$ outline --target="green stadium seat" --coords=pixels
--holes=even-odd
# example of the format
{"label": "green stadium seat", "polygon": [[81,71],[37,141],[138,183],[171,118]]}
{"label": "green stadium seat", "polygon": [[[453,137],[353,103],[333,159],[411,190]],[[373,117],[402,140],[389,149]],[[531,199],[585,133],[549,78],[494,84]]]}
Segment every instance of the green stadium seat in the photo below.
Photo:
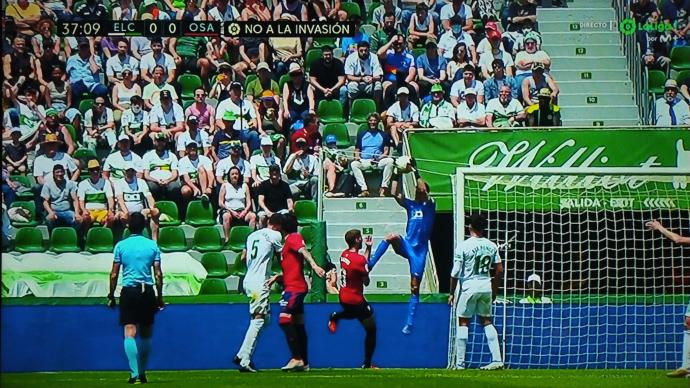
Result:
{"label": "green stadium seat", "polygon": [[313,226],[309,225],[305,226],[300,229],[299,234],[303,237],[307,250],[311,251],[316,239],[316,230]]}
{"label": "green stadium seat", "polygon": [[360,31],[370,36],[370,37],[374,35],[377,29],[377,27],[372,24],[365,24],[361,26]]}
{"label": "green stadium seat", "polygon": [[[32,188],[35,183],[34,177],[27,175],[11,175],[9,180],[19,183],[23,187]],[[32,201],[34,196],[30,190],[25,190],[27,191],[16,192],[16,198],[21,201]]]}
{"label": "green stadium seat", "polygon": [[157,242],[162,252],[182,252],[187,250],[186,236],[183,229],[177,226],[166,226],[160,228]]}
{"label": "green stadium seat", "polygon": [[181,90],[180,96],[183,100],[188,99],[194,100],[194,93],[196,89],[202,87],[202,80],[198,75],[194,74],[183,74],[177,77],[177,81],[180,86]]}
{"label": "green stadium seat", "polygon": [[424,48],[413,48],[411,52],[415,59],[422,55],[426,53],[426,49]]}
{"label": "green stadium seat", "polygon": [[316,202],[309,200],[299,200],[294,203],[294,211],[298,221],[298,225],[305,225],[318,222],[317,207]]}
{"label": "green stadium seat", "polygon": [[[148,227],[144,229],[142,235],[145,237],[150,239],[151,238],[151,234],[149,229]],[[123,240],[131,235],[131,230],[130,232],[129,228],[125,228],[122,237]]]}
{"label": "green stadium seat", "polygon": [[681,46],[679,47],[673,47],[670,53],[671,65],[670,65],[673,70],[679,71],[690,70],[690,46]]}
{"label": "green stadium seat", "polygon": [[345,123],[345,121],[342,104],[337,100],[321,100],[317,107],[317,115],[324,124]]}
{"label": "green stadium seat", "polygon": [[230,275],[235,276],[242,277],[246,275],[247,269],[246,262],[242,259],[242,255],[241,253],[237,253],[237,255],[230,271]]}
{"label": "green stadium seat", "polygon": [[370,99],[360,98],[353,101],[350,114],[350,121],[359,124],[368,122],[368,115],[371,113],[377,112],[376,104],[374,100]]}
{"label": "green stadium seat", "polygon": [[351,2],[341,2],[341,10],[345,11],[347,13],[348,17],[348,18],[355,15],[360,16],[362,16],[361,10],[359,6],[359,4]]}
{"label": "green stadium seat", "polygon": [[244,87],[246,91],[250,83],[254,80],[258,78],[259,77],[255,74],[248,74],[246,77]]}
{"label": "green stadium seat", "polygon": [[36,228],[29,228],[27,227],[18,229],[14,240],[15,250],[16,250],[22,253],[41,252],[45,252],[46,248],[45,250],[43,243],[43,236],[40,230]]}
{"label": "green stadium seat", "polygon": [[91,253],[112,253],[114,245],[114,237],[111,229],[104,227],[91,227],[87,233],[85,246],[87,251]]}
{"label": "green stadium seat", "polygon": [[676,76],[676,80],[679,85],[684,81],[688,79],[690,79],[690,70],[686,70],[679,72]]}
{"label": "green stadium seat", "polygon": [[181,224],[181,220],[179,218],[179,211],[176,203],[172,201],[156,201],[155,207],[160,210],[161,214],[165,214],[171,219],[168,221],[160,221],[160,226],[178,226]]}
{"label": "green stadium seat", "polygon": [[77,252],[81,250],[78,244],[78,238],[77,233],[75,229],[71,227],[55,227],[52,232],[50,243],[52,251],[58,253],[73,252]]}
{"label": "green stadium seat", "polygon": [[193,249],[197,250],[201,252],[220,251],[222,248],[220,232],[216,226],[204,226],[196,229],[193,240]]}
{"label": "green stadium seat", "polygon": [[81,113],[83,115],[94,106],[95,101],[96,100],[88,98],[90,99],[82,99],[78,105],[78,109]]}
{"label": "green stadium seat", "polygon": [[208,226],[216,224],[213,213],[213,209],[210,203],[204,203],[200,200],[193,200],[195,201],[190,201],[187,207],[186,218],[185,223],[189,225],[197,227],[202,226]]}
{"label": "green stadium seat", "polygon": [[229,240],[226,246],[226,248],[235,252],[241,252],[245,248],[246,244],[247,237],[253,232],[252,228],[248,226],[243,226],[235,226],[231,228],[230,233]]}
{"label": "green stadium seat", "polygon": [[28,222],[11,221],[11,225],[18,228],[29,227],[35,227],[41,223],[37,220],[37,214],[35,205],[34,201],[30,201],[14,201],[11,206],[11,208],[16,208],[20,207],[26,210],[30,213],[30,217]]}
{"label": "green stadium seat", "polygon": [[70,134],[71,137],[75,145],[78,144],[78,137],[76,129],[73,125],[69,124],[63,124]]}
{"label": "green stadium seat", "polygon": [[350,139],[346,124],[340,123],[331,123],[325,125],[323,129],[323,138],[329,135],[335,135],[336,139],[336,143],[337,147],[342,149],[350,147]]}
{"label": "green stadium seat", "polygon": [[284,85],[290,80],[290,76],[289,74],[285,74],[281,76],[278,83],[279,83],[279,91],[282,95]]}
{"label": "green stadium seat", "polygon": [[323,37],[317,37],[319,38],[314,38],[314,39],[313,43],[314,47],[321,48],[325,46],[329,46],[332,48],[336,47],[335,46],[335,38]]}
{"label": "green stadium seat", "polygon": [[225,278],[229,276],[230,272],[228,266],[227,261],[224,254],[219,252],[209,252],[202,255],[201,262],[208,274],[207,277],[212,278]]}
{"label": "green stadium seat", "polygon": [[212,278],[210,279],[206,278],[203,282],[201,286],[199,294],[202,295],[219,295],[228,294],[227,284],[226,284],[225,280]]}
{"label": "green stadium seat", "polygon": [[190,106],[193,104],[194,104],[195,100],[189,99],[184,99],[183,101],[182,99],[182,104],[183,110],[185,110]]}
{"label": "green stadium seat", "polygon": [[648,70],[648,89],[649,93],[654,94],[664,94],[664,85],[667,79],[665,72],[660,70]]}
{"label": "green stadium seat", "polygon": [[307,51],[304,64],[305,64],[305,71],[308,72],[313,64],[320,60],[322,56],[322,49],[318,48],[312,48]]}
{"label": "green stadium seat", "polygon": [[373,11],[377,8],[382,5],[380,1],[374,1],[367,5],[366,13],[366,17],[362,17],[365,22],[365,23],[373,25],[375,24],[373,20]]}

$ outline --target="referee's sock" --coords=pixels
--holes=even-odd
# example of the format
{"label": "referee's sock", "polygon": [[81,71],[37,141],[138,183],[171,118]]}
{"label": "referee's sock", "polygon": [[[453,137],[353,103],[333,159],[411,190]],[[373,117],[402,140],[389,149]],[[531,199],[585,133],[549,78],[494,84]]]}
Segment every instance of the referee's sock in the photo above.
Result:
{"label": "referee's sock", "polygon": [[368,263],[369,270],[371,271],[376,264],[381,258],[385,253],[390,245],[389,241],[383,240],[382,240],[377,247],[374,253],[371,257]]}
{"label": "referee's sock", "polygon": [[138,358],[138,353],[136,341],[134,337],[125,337],[124,342],[124,348],[126,356],[127,357],[130,369],[130,377],[139,377]]}
{"label": "referee's sock", "polygon": [[141,375],[145,374],[147,368],[148,360],[151,348],[152,338],[148,337],[149,338],[141,338],[139,345],[139,361],[140,359],[139,367],[139,371]]}

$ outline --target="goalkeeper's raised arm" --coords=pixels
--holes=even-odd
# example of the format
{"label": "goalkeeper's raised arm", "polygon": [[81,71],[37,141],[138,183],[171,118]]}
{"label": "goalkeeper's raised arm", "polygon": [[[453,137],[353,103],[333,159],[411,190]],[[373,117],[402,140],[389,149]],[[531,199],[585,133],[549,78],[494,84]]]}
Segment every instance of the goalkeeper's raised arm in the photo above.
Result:
{"label": "goalkeeper's raised arm", "polygon": [[657,220],[653,220],[646,223],[647,228],[651,230],[656,230],[662,233],[666,237],[671,240],[675,243],[682,245],[690,245],[690,237],[685,237],[671,231],[667,229]]}

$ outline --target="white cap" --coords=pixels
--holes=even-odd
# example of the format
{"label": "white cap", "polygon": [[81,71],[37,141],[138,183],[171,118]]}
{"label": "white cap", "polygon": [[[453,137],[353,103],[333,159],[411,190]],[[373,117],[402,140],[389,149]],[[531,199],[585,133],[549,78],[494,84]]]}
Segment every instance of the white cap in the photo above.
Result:
{"label": "white cap", "polygon": [[536,274],[531,274],[527,279],[527,283],[532,282],[532,281],[536,282],[541,285],[542,283],[540,276]]}
{"label": "white cap", "polygon": [[410,93],[408,88],[403,86],[403,87],[398,88],[397,92],[397,96],[398,95],[404,94],[409,95]]}
{"label": "white cap", "polygon": [[117,138],[118,142],[124,140],[130,140],[129,136],[123,131]]}
{"label": "white cap", "polygon": [[471,94],[476,96],[477,94],[476,90],[474,88],[470,87],[471,88],[466,88],[464,92],[465,95]]}
{"label": "white cap", "polygon": [[261,138],[260,144],[261,146],[265,146],[268,145],[273,146],[273,142],[270,137],[266,136],[265,136]]}
{"label": "white cap", "polygon": [[298,72],[302,72],[302,68],[301,67],[298,63],[294,62],[292,62],[289,67],[289,69],[288,73],[292,74],[293,73]]}

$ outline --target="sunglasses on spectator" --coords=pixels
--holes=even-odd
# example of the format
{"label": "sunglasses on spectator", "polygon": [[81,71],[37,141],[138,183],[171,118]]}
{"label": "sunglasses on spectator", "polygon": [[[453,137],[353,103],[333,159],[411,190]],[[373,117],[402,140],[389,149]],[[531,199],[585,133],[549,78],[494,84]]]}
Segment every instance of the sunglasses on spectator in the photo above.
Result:
{"label": "sunglasses on spectator", "polygon": [[201,94],[195,94],[196,97],[203,97],[206,95],[203,93],[199,93]]}
{"label": "sunglasses on spectator", "polygon": [[105,105],[105,102],[95,102],[96,107],[97,106],[101,106]]}

